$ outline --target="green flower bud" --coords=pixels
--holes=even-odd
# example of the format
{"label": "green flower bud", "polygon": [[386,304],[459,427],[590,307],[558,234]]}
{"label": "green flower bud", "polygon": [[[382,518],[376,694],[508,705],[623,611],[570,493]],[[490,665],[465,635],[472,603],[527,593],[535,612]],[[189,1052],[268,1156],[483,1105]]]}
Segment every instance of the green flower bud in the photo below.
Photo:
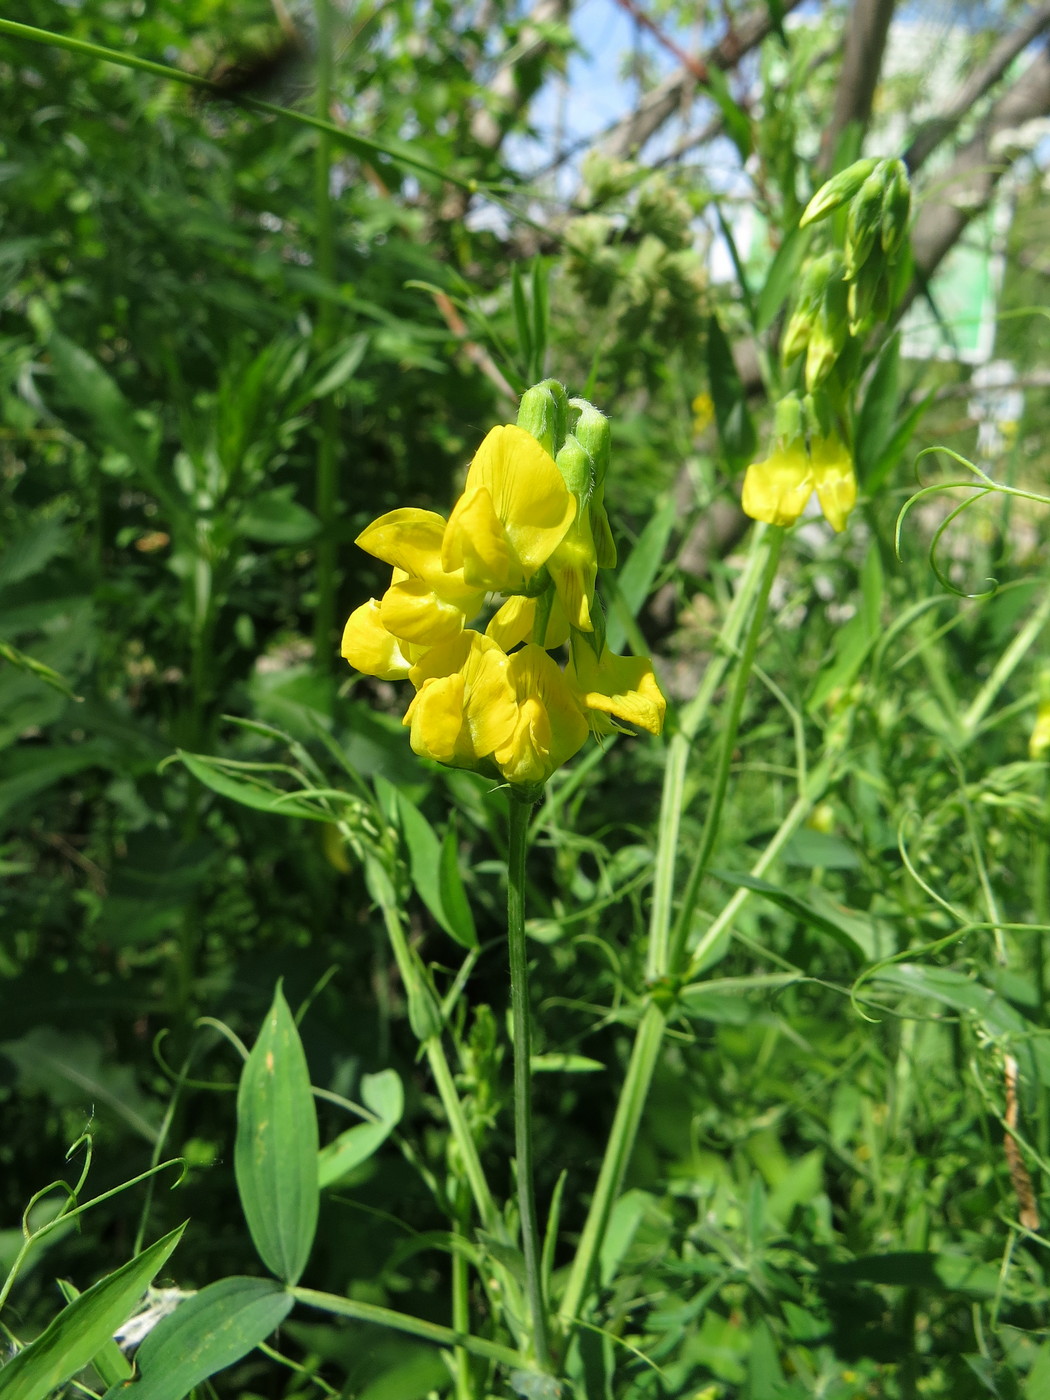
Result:
{"label": "green flower bud", "polygon": [[783,365],[787,367],[806,349],[810,335],[825,288],[830,279],[841,276],[841,266],[837,253],[830,252],[809,260],[803,266],[795,309],[790,317],[781,342],[781,356]]}
{"label": "green flower bud", "polygon": [[569,401],[569,407],[578,414],[572,431],[575,437],[591,457],[593,464],[595,485],[600,486],[604,483],[611,455],[611,431],[608,418],[586,400],[575,398]]}
{"label": "green flower bud", "polygon": [[595,479],[593,459],[574,434],[570,433],[555,458],[565,484],[577,499],[578,507],[581,511],[586,508],[591,496]]}
{"label": "green flower bud", "polygon": [[876,315],[879,290],[884,281],[882,267],[874,262],[870,262],[860,269],[855,279],[849,285],[847,304],[850,334],[856,336],[862,335],[871,327]]}
{"label": "green flower bud", "polygon": [[800,227],[804,227],[823,218],[851,199],[879,163],[878,158],[865,158],[854,163],[825,183],[810,200],[800,220]]}
{"label": "green flower bud", "polygon": [[906,240],[909,219],[911,194],[907,170],[903,162],[898,159],[890,162],[890,172],[885,184],[881,214],[880,235],[881,247],[888,259],[893,260]]}
{"label": "green flower bud", "polygon": [[847,222],[845,249],[846,279],[850,280],[855,277],[868,258],[880,234],[885,183],[883,165],[889,162],[881,163],[866,180],[850,204]]}
{"label": "green flower bud", "polygon": [[408,1016],[411,1029],[418,1041],[422,1042],[440,1035],[443,1029],[443,1023],[439,1001],[429,981],[429,976],[423,967],[413,959],[413,975],[405,980]]}
{"label": "green flower bud", "polygon": [[842,279],[835,279],[828,282],[810,334],[807,349],[805,380],[807,391],[812,392],[828,378],[847,340],[847,285]]}
{"label": "green flower bud", "polygon": [[778,444],[787,446],[803,438],[805,430],[802,402],[796,393],[789,393],[777,402],[774,414],[774,436]]}
{"label": "green flower bud", "polygon": [[520,402],[516,424],[531,434],[552,457],[556,456],[566,437],[568,414],[568,401],[565,387],[556,380],[548,379],[525,391]]}

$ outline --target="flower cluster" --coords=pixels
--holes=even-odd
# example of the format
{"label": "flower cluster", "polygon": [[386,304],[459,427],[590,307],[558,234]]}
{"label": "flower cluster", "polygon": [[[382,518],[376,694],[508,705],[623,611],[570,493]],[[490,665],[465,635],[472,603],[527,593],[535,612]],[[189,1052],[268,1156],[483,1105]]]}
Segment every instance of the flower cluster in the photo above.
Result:
{"label": "flower cluster", "polygon": [[[589,403],[567,400],[563,386],[547,380],[524,395],[518,424],[494,428],[480,445],[449,519],[421,509],[399,508],[372,522],[357,539],[358,545],[393,568],[390,585],[381,599],[371,599],[352,614],[343,632],[342,655],[355,669],[386,680],[410,679],[416,691],[404,718],[415,752],[447,764],[500,774],[509,783],[536,788],[581,748],[589,732],[600,736],[627,725],[659,734],[666,706],[647,658],[614,656],[604,647],[604,624],[594,591],[597,569],[616,564],[603,498],[609,447],[608,423]],[[502,601],[482,631],[472,625],[495,594]],[[562,668],[551,653],[568,644],[568,660]]]}
{"label": "flower cluster", "polygon": [[815,489],[825,517],[836,531],[841,531],[856,501],[857,488],[852,455],[834,426],[828,424],[809,395],[804,405],[795,394],[788,394],[777,405],[773,445],[766,459],[752,463],[745,474],[741,507],[750,517],[780,526],[791,525],[802,513]]}

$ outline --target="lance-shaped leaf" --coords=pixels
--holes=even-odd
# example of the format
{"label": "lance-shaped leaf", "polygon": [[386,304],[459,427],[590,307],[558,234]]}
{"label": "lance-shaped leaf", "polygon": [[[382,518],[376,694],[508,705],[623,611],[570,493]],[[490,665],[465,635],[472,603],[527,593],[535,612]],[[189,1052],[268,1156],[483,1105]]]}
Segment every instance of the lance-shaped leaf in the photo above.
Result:
{"label": "lance-shaped leaf", "polygon": [[184,1225],[171,1232],[116,1271],[102,1279],[64,1308],[42,1333],[0,1370],[0,1395],[5,1400],[43,1400],[87,1366],[134,1310],[138,1300],[174,1249],[184,1229]]}
{"label": "lance-shaped leaf", "polygon": [[318,1129],[307,1064],[293,1016],[278,984],[274,1000],[255,1045],[242,1071],[237,1103],[238,1121],[235,1149],[235,1173],[243,1211],[259,1258],[281,1279],[294,1285],[301,1276],[312,1246],[317,1223],[319,1196],[317,1167]]}

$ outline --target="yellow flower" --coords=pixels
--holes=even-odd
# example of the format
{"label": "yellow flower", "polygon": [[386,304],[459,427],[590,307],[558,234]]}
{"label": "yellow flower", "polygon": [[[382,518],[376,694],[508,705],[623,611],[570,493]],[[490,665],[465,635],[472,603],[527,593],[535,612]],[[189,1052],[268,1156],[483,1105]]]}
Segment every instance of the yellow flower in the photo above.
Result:
{"label": "yellow flower", "polygon": [[841,532],[856,502],[857,486],[852,455],[835,434],[827,437],[814,437],[810,445],[810,456],[813,468],[815,485],[823,513],[836,532]]}
{"label": "yellow flower", "polygon": [[714,417],[714,403],[709,393],[702,392],[693,399],[691,406],[693,417],[693,430],[694,436],[700,436],[712,422]]}
{"label": "yellow flower", "polygon": [[441,559],[445,572],[462,577],[467,586],[486,591],[521,593],[561,542],[575,517],[576,504],[551,456],[525,430],[511,425],[494,428],[482,442],[469,469],[463,493],[445,528]]}
{"label": "yellow flower", "polygon": [[340,654],[357,670],[384,680],[406,679],[413,663],[425,649],[400,640],[388,631],[382,620],[380,603],[375,599],[370,599],[351,614],[344,628]]}
{"label": "yellow flower", "polygon": [[379,605],[381,624],[397,639],[429,646],[457,634],[482,605],[485,590],[466,583],[461,569],[445,570],[440,556],[447,523],[437,513],[405,507],[388,513],[371,523],[357,538],[357,545],[394,567],[392,583]]}
{"label": "yellow flower", "polygon": [[857,491],[852,456],[838,436],[813,438],[809,453],[802,438],[777,443],[767,459],[750,464],[745,475],[742,498],[742,509],[753,518],[784,527],[793,523],[802,514],[815,488],[825,517],[836,532],[841,532],[856,501]]}
{"label": "yellow flower", "polygon": [[453,766],[474,768],[498,746],[509,741],[518,723],[514,692],[507,675],[507,657],[496,643],[472,630],[466,630],[450,640],[433,647],[410,669],[409,676],[417,690],[402,722],[411,729],[411,746],[416,753]]}
{"label": "yellow flower", "polygon": [[624,728],[617,720],[657,735],[661,732],[667,704],[656,680],[651,661],[644,657],[623,657],[604,650],[599,661],[588,644],[581,642],[572,647],[572,657],[566,670],[566,678],[586,710],[591,730],[596,736]]}
{"label": "yellow flower", "polygon": [[781,526],[791,525],[800,516],[812,493],[813,483],[810,461],[802,440],[798,439],[789,445],[776,445],[766,460],[749,464],[743,484],[742,508],[750,518]]}
{"label": "yellow flower", "polygon": [[479,739],[487,750],[491,744],[491,753],[508,782],[532,785],[542,784],[583,746],[588,734],[587,723],[563,673],[547,652],[537,645],[530,643],[507,658],[506,674],[515,698],[516,717],[513,732],[508,735],[496,734],[504,719],[502,712],[493,710],[491,725],[487,713],[479,719]]}
{"label": "yellow flower", "polygon": [[1050,700],[1043,700],[1038,707],[1036,720],[1029,739],[1029,755],[1032,760],[1044,759],[1050,751]]}
{"label": "yellow flower", "polygon": [[[486,628],[486,636],[496,641],[507,654],[522,643],[534,639],[534,633],[541,599],[515,595],[506,600],[490,620]],[[545,649],[552,650],[564,644],[570,636],[570,626],[558,597],[553,596],[542,643]]]}

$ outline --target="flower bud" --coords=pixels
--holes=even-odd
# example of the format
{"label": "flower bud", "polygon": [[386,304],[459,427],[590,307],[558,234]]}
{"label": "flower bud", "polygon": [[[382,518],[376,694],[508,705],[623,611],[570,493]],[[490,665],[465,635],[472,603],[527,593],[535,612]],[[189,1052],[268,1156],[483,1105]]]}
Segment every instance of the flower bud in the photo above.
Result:
{"label": "flower bud", "polygon": [[781,342],[781,359],[786,369],[807,347],[810,335],[825,288],[831,278],[841,276],[840,263],[837,253],[829,252],[807,261],[802,270],[795,310],[789,320]]}
{"label": "flower bud", "polygon": [[847,286],[840,278],[828,282],[810,334],[807,349],[805,380],[807,391],[811,392],[825,382],[834,367],[847,338]]}
{"label": "flower bud", "polygon": [[906,238],[910,212],[910,186],[906,167],[900,159],[890,162],[890,172],[885,184],[881,214],[880,237],[882,250],[888,259],[893,260],[903,245]]}
{"label": "flower bud", "polygon": [[850,334],[856,336],[863,335],[873,321],[879,301],[879,290],[884,281],[881,267],[873,263],[868,263],[859,272],[856,278],[849,284],[847,304]]}
{"label": "flower bud", "polygon": [[885,183],[883,165],[889,162],[881,162],[867,178],[851,202],[847,222],[845,249],[846,279],[850,280],[855,277],[868,258],[880,233]]}
{"label": "flower bud", "polygon": [[803,438],[805,429],[802,402],[796,394],[790,392],[777,402],[774,414],[774,435],[777,443],[787,446]]}
{"label": "flower bud", "polygon": [[577,498],[578,508],[581,512],[586,508],[592,492],[595,478],[594,463],[592,457],[574,434],[569,433],[563,445],[556,454],[555,461],[569,491]]}
{"label": "flower bud", "polygon": [[595,486],[599,487],[604,483],[611,455],[611,430],[607,417],[587,401],[579,398],[569,400],[569,408],[579,413],[573,428],[573,435],[590,456],[593,464]]}
{"label": "flower bud", "polygon": [[568,402],[565,387],[556,380],[548,379],[530,388],[521,397],[516,424],[534,437],[553,458],[565,441],[568,415]]}
{"label": "flower bud", "polygon": [[821,219],[851,199],[879,163],[878,158],[865,158],[854,163],[825,183],[810,200],[800,220],[800,227],[804,227]]}

